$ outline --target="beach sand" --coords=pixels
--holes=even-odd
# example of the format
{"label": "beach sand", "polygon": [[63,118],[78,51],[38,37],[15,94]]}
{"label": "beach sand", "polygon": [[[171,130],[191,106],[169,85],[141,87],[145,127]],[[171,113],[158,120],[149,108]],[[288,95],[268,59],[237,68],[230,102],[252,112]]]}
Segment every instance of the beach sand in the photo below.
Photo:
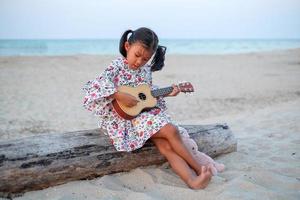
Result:
{"label": "beach sand", "polygon": [[[153,73],[154,83],[161,86],[168,86],[179,81],[189,81],[195,86],[195,92],[191,95],[180,94],[177,98],[167,98],[169,112],[173,118],[181,124],[198,124],[227,123],[232,130],[238,140],[238,148],[236,152],[220,156],[216,160],[226,165],[226,171],[213,178],[208,187],[203,190],[190,190],[171,169],[168,164],[138,168],[126,173],[119,173],[98,178],[93,180],[77,181],[39,191],[29,192],[17,199],[117,199],[173,199],[177,200],[186,199],[300,199],[300,49],[283,51],[229,55],[170,55],[166,57],[166,67],[160,72]],[[78,56],[46,57],[0,57],[0,140],[24,137],[31,135],[71,131],[97,128],[97,119],[81,107],[83,95],[80,89],[86,81],[95,78],[107,66],[114,56],[105,56],[79,55]]]}

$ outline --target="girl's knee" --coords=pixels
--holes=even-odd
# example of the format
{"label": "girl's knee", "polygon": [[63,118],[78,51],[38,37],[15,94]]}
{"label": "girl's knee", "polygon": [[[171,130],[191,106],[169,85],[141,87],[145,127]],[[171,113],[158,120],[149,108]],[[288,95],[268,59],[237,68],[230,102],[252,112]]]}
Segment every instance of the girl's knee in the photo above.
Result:
{"label": "girl's knee", "polygon": [[180,136],[179,135],[179,132],[176,126],[172,124],[168,123],[170,124],[165,125],[161,130],[162,131],[168,136],[173,137],[171,138],[176,137]]}
{"label": "girl's knee", "polygon": [[169,152],[172,151],[172,148],[167,140],[163,139],[154,139],[153,141],[156,146],[160,152],[161,154],[165,155]]}

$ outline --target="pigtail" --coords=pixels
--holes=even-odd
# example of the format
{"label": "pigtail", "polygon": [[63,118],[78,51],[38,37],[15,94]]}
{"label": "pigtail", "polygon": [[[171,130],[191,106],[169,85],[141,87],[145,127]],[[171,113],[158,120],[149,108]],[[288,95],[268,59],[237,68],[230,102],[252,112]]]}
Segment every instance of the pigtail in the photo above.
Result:
{"label": "pigtail", "polygon": [[151,67],[151,71],[158,71],[162,69],[164,65],[165,55],[166,51],[166,47],[158,45],[155,55],[153,58],[153,59],[150,65]]}
{"label": "pigtail", "polygon": [[125,42],[127,41],[128,35],[129,33],[133,33],[133,32],[132,30],[129,30],[125,31],[121,37],[119,44],[119,51],[121,54],[122,55],[125,57],[127,56],[127,53],[125,47]]}

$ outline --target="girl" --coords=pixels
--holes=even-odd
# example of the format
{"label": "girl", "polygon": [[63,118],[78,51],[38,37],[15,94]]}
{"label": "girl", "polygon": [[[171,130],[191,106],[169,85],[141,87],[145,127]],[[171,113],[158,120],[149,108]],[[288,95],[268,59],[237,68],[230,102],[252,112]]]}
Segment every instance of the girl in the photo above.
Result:
{"label": "girl", "polygon": [[[183,143],[177,126],[175,126],[166,113],[166,109],[165,102],[162,97],[159,97],[157,106],[151,110],[142,112],[132,120],[126,120],[120,117],[111,105],[114,99],[129,107],[135,106],[139,101],[129,94],[118,91],[118,86],[124,85],[133,86],[137,86],[145,83],[154,88],[152,84],[152,77],[151,73],[162,69],[164,65],[165,53],[166,48],[162,46],[158,45],[158,37],[152,30],[143,27],[134,31],[130,30],[125,31],[120,40],[119,49],[122,56],[112,61],[110,65],[105,69],[103,73],[94,80],[88,82],[83,89],[87,92],[84,101],[84,107],[93,112],[100,118],[99,126],[107,131],[108,135],[117,151],[132,151],[143,146],[148,139],[152,140],[162,155],[164,155],[173,169],[184,181],[190,188],[196,189],[205,188],[208,184],[212,176],[209,168],[199,165],[193,156]],[[173,91],[167,96],[176,96],[179,92],[178,86],[173,85]],[[153,57],[150,65],[146,63]]]}

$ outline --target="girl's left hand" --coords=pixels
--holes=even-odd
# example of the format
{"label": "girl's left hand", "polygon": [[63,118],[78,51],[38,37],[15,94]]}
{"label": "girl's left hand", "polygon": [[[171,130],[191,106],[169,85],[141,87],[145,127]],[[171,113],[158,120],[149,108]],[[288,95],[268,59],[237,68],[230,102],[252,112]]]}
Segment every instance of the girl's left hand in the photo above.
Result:
{"label": "girl's left hand", "polygon": [[173,87],[173,91],[169,94],[166,96],[177,96],[180,92],[180,90],[178,86],[174,84],[171,86]]}

